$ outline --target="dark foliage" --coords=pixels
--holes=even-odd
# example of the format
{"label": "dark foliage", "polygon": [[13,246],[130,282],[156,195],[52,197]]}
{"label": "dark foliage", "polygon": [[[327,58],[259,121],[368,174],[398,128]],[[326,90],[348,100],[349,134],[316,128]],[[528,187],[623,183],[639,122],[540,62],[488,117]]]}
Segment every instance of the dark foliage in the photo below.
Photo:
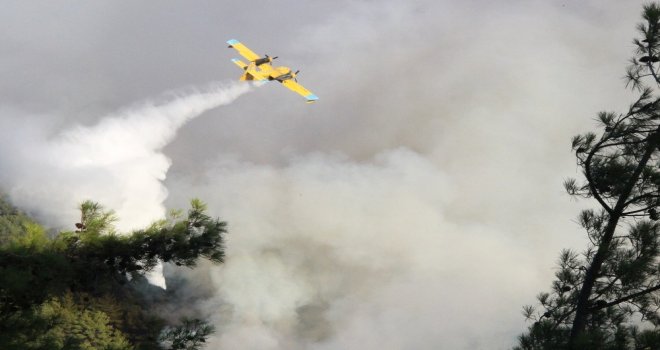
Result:
{"label": "dark foliage", "polygon": [[[523,314],[534,322],[528,333],[521,336],[518,349],[660,349],[660,293],[660,254],[658,216],[660,201],[660,102],[656,92],[660,84],[657,74],[660,51],[660,5],[650,4],[644,6],[643,17],[645,22],[637,26],[643,38],[634,41],[638,48],[627,74],[629,85],[640,92],[639,98],[622,114],[603,112],[597,116],[602,131],[575,136],[572,142],[578,164],[583,170],[584,180],[569,179],[564,184],[568,193],[574,196],[595,199],[601,209],[583,211],[578,219],[591,242],[582,254],[567,250],[561,253],[555,280],[549,293],[541,293],[537,298],[541,307],[526,306]],[[650,78],[651,86],[644,84]]]}
{"label": "dark foliage", "polygon": [[[186,216],[174,211],[167,219],[155,223],[146,229],[127,234],[119,234],[113,229],[114,214],[93,202],[84,202],[81,206],[81,221],[76,224],[76,232],[64,232],[49,240],[41,227],[14,209],[4,201],[0,201],[0,234],[4,239],[0,247],[0,349],[20,348],[87,349],[98,340],[88,334],[103,335],[106,342],[119,344],[117,349],[161,349],[158,338],[166,324],[149,309],[149,304],[141,292],[147,284],[144,274],[152,269],[160,262],[172,263],[179,266],[194,267],[201,257],[217,263],[223,262],[226,224],[205,214],[206,207],[200,200],[193,200]],[[116,349],[105,344],[101,348]],[[74,328],[80,333],[70,334]]]}

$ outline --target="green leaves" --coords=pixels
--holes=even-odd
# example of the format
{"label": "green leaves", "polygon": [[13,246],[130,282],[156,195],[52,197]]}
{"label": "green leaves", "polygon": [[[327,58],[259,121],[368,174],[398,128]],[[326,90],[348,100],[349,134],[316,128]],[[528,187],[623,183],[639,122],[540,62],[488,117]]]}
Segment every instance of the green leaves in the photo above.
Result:
{"label": "green leaves", "polygon": [[36,249],[46,243],[47,239],[45,234],[45,230],[38,224],[15,208],[9,203],[4,195],[0,194],[0,248],[12,244],[25,247],[30,246]]}
{"label": "green leaves", "polygon": [[64,234],[57,239],[64,242],[57,247],[75,264],[80,263],[88,270],[122,274],[129,273],[144,273],[154,268],[159,261],[170,262],[180,266],[194,267],[199,258],[205,258],[217,263],[223,262],[224,256],[224,235],[226,231],[226,223],[205,214],[206,206],[201,200],[193,199],[187,217],[176,220],[165,220],[155,223],[145,230],[139,230],[127,235],[117,234],[111,223],[116,219],[111,211],[106,211],[96,203],[86,202],[81,205],[83,229],[75,234]]}
{"label": "green leaves", "polygon": [[91,350],[101,349],[108,350],[129,350],[134,349],[123,334],[112,326],[110,319],[106,314],[100,311],[84,308],[75,303],[71,294],[66,294],[61,297],[51,299],[39,305],[35,305],[29,309],[14,313],[5,319],[0,334],[0,349],[16,349],[27,350],[34,349]]}
{"label": "green leaves", "polygon": [[[47,238],[43,228],[29,220],[21,219],[11,223],[11,230],[21,230],[5,236],[5,244],[0,245],[0,348],[5,349],[131,349],[128,339],[136,344],[156,344],[158,331],[163,327],[160,322],[150,321],[137,293],[133,288],[144,282],[144,273],[154,268],[159,261],[168,262],[181,266],[193,267],[202,257],[217,263],[223,262],[226,223],[206,215],[206,204],[194,199],[186,216],[180,211],[172,211],[166,219],[156,222],[145,229],[119,235],[113,225],[116,220],[115,213],[90,200],[80,204],[81,218],[74,232],[63,232],[51,240]],[[199,320],[188,320],[174,333],[178,349],[196,349],[214,329]],[[126,337],[113,328],[112,323],[127,331]],[[0,200],[0,211],[9,212]]]}
{"label": "green leaves", "polygon": [[81,212],[81,219],[80,223],[77,223],[78,232],[90,232],[87,236],[113,233],[114,231],[113,223],[118,220],[113,211],[107,211],[99,204],[88,200],[80,204],[79,208]]}

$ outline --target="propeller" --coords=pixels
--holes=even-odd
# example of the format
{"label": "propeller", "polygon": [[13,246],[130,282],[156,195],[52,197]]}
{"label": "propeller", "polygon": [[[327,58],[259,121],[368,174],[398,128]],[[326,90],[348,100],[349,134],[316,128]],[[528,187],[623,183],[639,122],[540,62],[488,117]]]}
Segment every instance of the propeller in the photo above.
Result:
{"label": "propeller", "polygon": [[300,71],[301,70],[297,70],[294,74],[294,81],[297,82],[297,79],[295,78]]}
{"label": "propeller", "polygon": [[268,54],[265,54],[265,57],[270,59],[270,61],[274,60],[278,58],[278,56],[275,56],[271,58]]}

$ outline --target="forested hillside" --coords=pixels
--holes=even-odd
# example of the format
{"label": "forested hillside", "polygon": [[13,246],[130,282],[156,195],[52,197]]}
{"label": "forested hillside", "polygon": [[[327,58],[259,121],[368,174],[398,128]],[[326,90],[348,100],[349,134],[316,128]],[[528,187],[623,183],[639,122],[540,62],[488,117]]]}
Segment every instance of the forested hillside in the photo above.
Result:
{"label": "forested hillside", "polygon": [[80,204],[81,220],[71,225],[77,230],[61,232],[51,237],[47,236],[45,228],[11,205],[5,197],[0,196],[0,349],[197,349],[214,329],[199,319],[182,319],[179,324],[169,324],[157,314],[158,305],[168,302],[168,292],[150,285],[144,276],[161,261],[193,268],[201,257],[221,264],[224,256],[223,242],[226,224],[207,215],[204,203],[194,199],[186,216],[181,212],[172,212],[167,219],[157,222],[146,228],[128,233],[117,233],[112,224],[116,219],[112,211],[90,201]]}

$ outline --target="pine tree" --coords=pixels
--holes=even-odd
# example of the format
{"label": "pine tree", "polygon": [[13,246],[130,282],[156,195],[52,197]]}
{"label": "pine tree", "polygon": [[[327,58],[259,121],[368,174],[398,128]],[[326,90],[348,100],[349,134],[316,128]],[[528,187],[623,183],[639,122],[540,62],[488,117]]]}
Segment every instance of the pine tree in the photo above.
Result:
{"label": "pine tree", "polygon": [[168,345],[170,350],[197,350],[201,349],[206,341],[206,338],[214,331],[214,327],[203,321],[198,319],[190,319],[184,318],[178,326],[165,328],[160,335],[160,340]]}
{"label": "pine tree", "polygon": [[639,92],[639,96],[625,113],[600,112],[598,116],[600,133],[589,132],[572,138],[572,146],[585,180],[567,179],[564,185],[568,193],[574,196],[595,199],[600,209],[583,211],[577,218],[591,242],[582,254],[567,250],[561,252],[559,266],[551,292],[539,294],[540,311],[530,305],[524,308],[524,316],[535,321],[527,334],[520,336],[518,349],[660,349],[660,255],[659,228],[660,184],[660,99],[657,94],[660,83],[658,75],[660,51],[660,5],[654,3],[643,6],[643,21],[638,27],[641,38],[633,40],[637,48],[627,72],[628,86]]}

